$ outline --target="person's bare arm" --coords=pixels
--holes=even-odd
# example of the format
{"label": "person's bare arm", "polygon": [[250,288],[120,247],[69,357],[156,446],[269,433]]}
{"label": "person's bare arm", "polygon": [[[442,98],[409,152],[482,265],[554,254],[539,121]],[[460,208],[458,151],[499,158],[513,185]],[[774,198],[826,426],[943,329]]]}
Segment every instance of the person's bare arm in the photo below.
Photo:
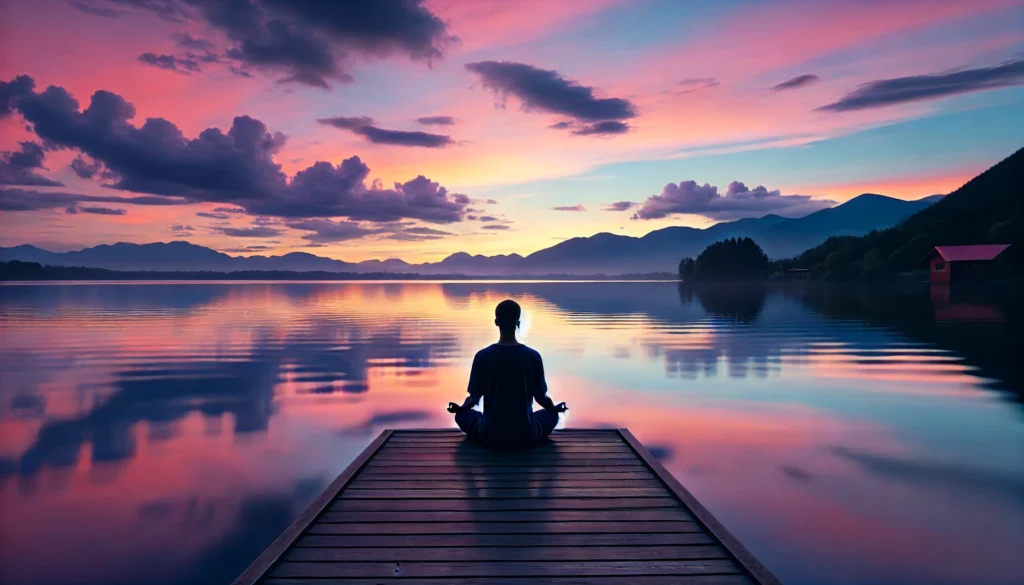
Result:
{"label": "person's bare arm", "polygon": [[470,378],[467,390],[468,395],[461,406],[451,401],[448,406],[448,411],[454,413],[464,409],[472,408],[478,404],[479,400],[483,393],[481,382],[482,371],[478,355],[474,360],[471,370]]}
{"label": "person's bare arm", "polygon": [[546,410],[558,412],[565,412],[567,409],[567,405],[563,402],[556,405],[553,401],[547,394],[547,386],[542,361],[538,356],[537,373],[538,379],[536,382],[536,389],[534,398],[539,405]]}

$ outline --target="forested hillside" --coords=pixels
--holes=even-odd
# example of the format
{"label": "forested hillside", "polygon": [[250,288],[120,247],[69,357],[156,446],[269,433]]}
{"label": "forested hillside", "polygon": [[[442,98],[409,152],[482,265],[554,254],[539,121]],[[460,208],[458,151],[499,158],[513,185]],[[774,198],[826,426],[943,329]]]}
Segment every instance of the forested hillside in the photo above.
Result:
{"label": "forested hillside", "polygon": [[808,268],[812,277],[836,280],[885,278],[917,269],[921,260],[935,245],[1008,244],[1012,245],[991,267],[994,276],[1004,277],[1024,274],[1024,149],[1020,149],[933,205],[916,213],[895,227],[858,237],[834,237],[794,258],[781,263],[782,268]]}

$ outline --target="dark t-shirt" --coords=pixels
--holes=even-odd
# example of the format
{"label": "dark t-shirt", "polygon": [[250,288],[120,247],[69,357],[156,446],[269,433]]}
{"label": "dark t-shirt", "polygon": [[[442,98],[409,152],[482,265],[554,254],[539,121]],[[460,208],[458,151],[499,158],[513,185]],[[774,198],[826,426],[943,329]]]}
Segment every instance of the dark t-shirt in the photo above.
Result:
{"label": "dark t-shirt", "polygon": [[492,442],[505,443],[533,442],[543,437],[543,430],[533,413],[533,401],[546,395],[547,389],[541,357],[538,352],[524,345],[502,345],[494,344],[479,351],[475,356],[470,377],[468,392],[474,400],[484,399],[481,438]]}

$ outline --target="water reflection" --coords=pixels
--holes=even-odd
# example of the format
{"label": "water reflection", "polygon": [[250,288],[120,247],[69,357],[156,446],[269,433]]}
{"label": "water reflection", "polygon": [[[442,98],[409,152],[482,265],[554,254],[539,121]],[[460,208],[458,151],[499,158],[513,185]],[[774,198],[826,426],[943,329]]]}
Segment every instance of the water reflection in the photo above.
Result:
{"label": "water reflection", "polygon": [[1021,315],[1019,302],[985,293],[823,288],[804,283],[784,286],[695,287],[664,283],[457,283],[205,283],[0,286],[0,581],[11,583],[226,583],[255,557],[383,427],[453,426],[443,406],[462,397],[473,352],[493,340],[492,306],[508,296],[522,303],[524,341],[542,350],[552,390],[573,405],[569,426],[627,426],[788,584],[830,581],[911,583],[1006,582],[1024,570],[1016,551],[1024,542],[1024,470],[1021,378],[1012,350]]}

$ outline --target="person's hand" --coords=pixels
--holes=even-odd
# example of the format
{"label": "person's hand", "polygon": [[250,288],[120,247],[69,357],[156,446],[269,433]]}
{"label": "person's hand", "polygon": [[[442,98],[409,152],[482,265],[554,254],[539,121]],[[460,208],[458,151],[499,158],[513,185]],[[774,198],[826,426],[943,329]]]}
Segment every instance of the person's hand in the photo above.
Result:
{"label": "person's hand", "polygon": [[453,402],[449,402],[447,407],[447,411],[454,414],[458,412],[460,408],[458,404]]}
{"label": "person's hand", "polygon": [[561,402],[555,406],[555,411],[559,413],[563,413],[567,411],[568,409],[567,405],[565,402]]}

